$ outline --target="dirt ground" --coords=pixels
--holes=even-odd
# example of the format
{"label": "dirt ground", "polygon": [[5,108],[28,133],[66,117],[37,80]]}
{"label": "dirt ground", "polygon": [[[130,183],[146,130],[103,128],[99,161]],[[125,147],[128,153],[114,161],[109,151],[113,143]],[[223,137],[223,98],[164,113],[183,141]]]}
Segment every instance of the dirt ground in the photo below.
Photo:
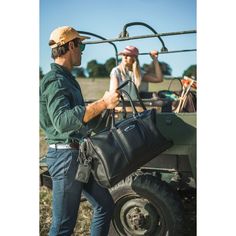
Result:
{"label": "dirt ground", "polygon": [[[51,223],[51,197],[52,199],[51,191],[46,187],[40,187],[40,236],[47,236]],[[196,197],[190,196],[185,196],[183,200],[185,213],[185,219],[186,225],[185,223],[184,229],[183,236],[196,236]],[[74,236],[89,236],[90,232],[89,228],[90,226],[92,214],[92,210],[89,203],[87,201],[83,201],[80,206],[79,213],[79,217],[75,229]]]}

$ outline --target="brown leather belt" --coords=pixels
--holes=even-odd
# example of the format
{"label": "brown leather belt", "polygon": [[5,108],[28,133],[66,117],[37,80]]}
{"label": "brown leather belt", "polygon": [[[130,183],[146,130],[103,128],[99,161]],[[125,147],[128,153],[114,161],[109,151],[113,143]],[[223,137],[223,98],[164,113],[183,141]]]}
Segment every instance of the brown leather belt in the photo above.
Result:
{"label": "brown leather belt", "polygon": [[75,149],[79,149],[80,146],[79,143],[72,143],[70,144],[69,144],[71,148]]}

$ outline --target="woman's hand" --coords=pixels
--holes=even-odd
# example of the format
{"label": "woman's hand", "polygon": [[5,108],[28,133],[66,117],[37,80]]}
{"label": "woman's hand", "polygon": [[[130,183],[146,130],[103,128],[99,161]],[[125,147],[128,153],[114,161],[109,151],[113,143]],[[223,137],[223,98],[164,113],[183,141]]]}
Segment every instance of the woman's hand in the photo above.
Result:
{"label": "woman's hand", "polygon": [[156,83],[163,82],[163,76],[161,68],[159,63],[157,59],[158,57],[158,51],[154,50],[152,50],[149,54],[150,56],[153,60],[153,62],[155,70],[155,75],[150,74],[148,73],[143,76],[143,81]]}
{"label": "woman's hand", "polygon": [[158,58],[158,51],[157,50],[153,50],[149,53],[150,55],[150,57],[154,60]]}

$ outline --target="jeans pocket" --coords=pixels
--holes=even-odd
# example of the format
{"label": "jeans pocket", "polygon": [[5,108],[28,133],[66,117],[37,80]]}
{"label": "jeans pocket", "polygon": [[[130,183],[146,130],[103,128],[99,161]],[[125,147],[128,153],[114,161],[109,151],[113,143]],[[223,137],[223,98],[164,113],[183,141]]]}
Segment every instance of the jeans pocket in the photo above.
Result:
{"label": "jeans pocket", "polygon": [[76,160],[74,157],[75,157],[71,151],[70,149],[56,149],[48,151],[46,162],[47,160],[48,170],[51,176],[54,180],[58,180],[62,179],[66,176],[67,176],[69,171],[72,169],[75,164]]}
{"label": "jeans pocket", "polygon": [[51,176],[53,175],[53,166],[54,166],[57,159],[56,150],[51,148],[48,148],[48,151],[46,157],[46,165],[47,163],[48,170]]}
{"label": "jeans pocket", "polygon": [[70,157],[66,159],[65,158],[64,165],[64,176],[73,175],[75,175],[76,172],[78,167],[78,160],[77,162],[78,155],[78,151],[76,150],[71,149],[70,152]]}
{"label": "jeans pocket", "polygon": [[68,172],[71,168],[72,163],[73,159],[71,153],[72,152],[68,153],[69,154],[64,160],[64,175],[65,177],[68,173]]}

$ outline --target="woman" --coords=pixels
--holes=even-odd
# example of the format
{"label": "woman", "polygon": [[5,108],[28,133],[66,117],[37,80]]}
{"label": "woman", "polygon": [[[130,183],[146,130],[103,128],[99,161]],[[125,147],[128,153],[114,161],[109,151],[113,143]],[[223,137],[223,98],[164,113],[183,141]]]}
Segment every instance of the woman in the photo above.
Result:
{"label": "woman", "polygon": [[[110,91],[115,91],[120,84],[125,81],[129,79],[133,81],[140,92],[147,92],[148,90],[148,83],[146,82],[158,83],[163,81],[163,76],[161,70],[160,65],[157,59],[158,57],[158,52],[154,50],[150,52],[150,55],[153,61],[154,66],[155,70],[155,75],[153,75],[146,73],[142,73],[141,69],[140,68],[138,57],[139,51],[136,47],[132,46],[127,46],[123,51],[118,54],[122,56],[122,60],[120,64],[114,68],[112,70],[110,74]],[[136,99],[137,97],[132,83],[128,83],[124,88],[130,95],[132,99]]]}

